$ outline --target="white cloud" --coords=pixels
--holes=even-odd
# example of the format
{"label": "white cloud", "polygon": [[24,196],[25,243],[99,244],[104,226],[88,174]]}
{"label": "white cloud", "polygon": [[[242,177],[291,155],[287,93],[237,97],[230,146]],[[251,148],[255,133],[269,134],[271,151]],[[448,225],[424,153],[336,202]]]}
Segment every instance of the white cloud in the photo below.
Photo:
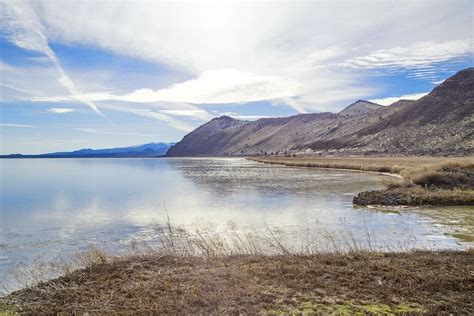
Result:
{"label": "white cloud", "polygon": [[25,49],[40,52],[46,55],[53,63],[59,75],[58,81],[79,101],[87,105],[101,116],[102,114],[94,103],[88,100],[84,100],[77,96],[79,92],[70,77],[66,74],[53,50],[49,46],[47,38],[44,34],[44,28],[34,9],[25,1],[18,0],[4,3],[0,3],[0,25],[8,35],[11,42],[17,46]]}
{"label": "white cloud", "polygon": [[15,68],[7,64],[1,60],[0,61],[0,71],[12,72],[15,71]]}
{"label": "white cloud", "polygon": [[254,74],[233,69],[221,69],[217,70],[211,70],[203,72],[198,78],[174,85],[168,88],[156,91],[143,90],[135,92],[129,95],[121,96],[120,99],[127,101],[141,99],[145,102],[167,101],[168,102],[183,102],[199,104],[214,103],[233,103],[266,100],[293,96],[299,93],[297,84],[285,78],[274,76],[267,76]]}
{"label": "white cloud", "polygon": [[[273,76],[261,76],[232,69],[206,71],[196,79],[176,84],[162,90],[141,89],[125,95],[116,95],[105,93],[100,93],[84,94],[80,95],[81,99],[92,101],[104,101],[109,100],[144,103],[157,102],[181,102],[199,104],[207,104],[234,103],[276,99],[294,96],[299,93],[297,84],[284,78]],[[65,97],[42,98],[32,98],[36,101],[55,101],[60,102],[73,100],[75,96],[63,96]]]}
{"label": "white cloud", "polygon": [[8,84],[2,83],[0,83],[0,87],[7,88],[5,89],[13,90],[19,92],[23,94],[30,95],[31,93],[31,91],[26,90],[22,88],[16,87]]}
{"label": "white cloud", "polygon": [[[222,69],[231,68],[253,70],[275,66],[286,67],[302,61],[325,62],[352,48],[369,43],[371,47],[386,46],[379,48],[404,47],[423,38],[427,41],[451,39],[454,34],[458,38],[465,38],[470,36],[470,25],[470,1],[423,3],[406,2],[403,6],[395,6],[390,1],[358,4],[339,2],[332,3],[316,2],[294,3],[271,2],[259,3],[239,2],[223,3],[213,2],[185,3],[157,2],[84,2],[76,3],[43,1],[33,3],[47,27],[49,37],[59,41],[91,43],[125,54],[179,66],[198,74],[211,69]],[[336,46],[344,43],[345,49]],[[377,36],[376,31],[385,36]],[[359,13],[365,13],[361,19]]]}
{"label": "white cloud", "polygon": [[428,94],[430,92],[425,92],[421,93],[418,93],[405,95],[390,97],[378,99],[373,99],[369,101],[382,105],[389,105],[397,101],[402,100],[417,100],[424,96]]}
{"label": "white cloud", "polygon": [[6,127],[23,128],[37,128],[37,126],[33,125],[21,124],[5,123],[0,123],[0,127]]}
{"label": "white cloud", "polygon": [[169,109],[167,110],[159,110],[159,112],[168,115],[182,117],[190,117],[193,119],[202,121],[206,121],[211,119],[213,117],[209,113],[205,111],[200,109],[184,110]]}
{"label": "white cloud", "polygon": [[108,109],[116,111],[123,112],[145,117],[151,118],[161,122],[165,123],[174,128],[183,131],[188,132],[192,131],[195,127],[187,124],[176,119],[168,115],[150,109],[122,106],[109,104],[105,104],[101,107]]}
{"label": "white cloud", "polygon": [[119,135],[132,136],[136,136],[153,137],[153,135],[141,133],[125,132],[118,132],[114,131],[100,130],[92,128],[72,128],[75,130],[83,132],[98,134],[113,135]]}
{"label": "white cloud", "polygon": [[[379,67],[395,72],[398,67],[409,67],[414,70],[408,76],[434,81],[434,70],[427,66],[437,62],[451,60],[472,52],[468,44],[471,36],[472,5],[469,0],[457,0],[448,2],[404,2],[401,6],[389,1],[370,1],[361,3],[341,2],[212,2],[199,3],[104,1],[82,1],[78,2],[44,1],[20,5],[14,2],[5,6],[15,8],[6,23],[13,42],[22,47],[42,52],[49,56],[58,68],[62,84],[68,91],[66,96],[56,93],[35,93],[30,100],[56,102],[80,101],[94,108],[96,101],[101,107],[112,106],[101,102],[118,101],[123,103],[114,109],[156,119],[181,130],[188,130],[190,126],[181,122],[182,118],[190,117],[203,120],[211,116],[203,109],[206,104],[235,103],[269,100],[276,104],[289,106],[299,113],[311,111],[333,110],[357,99],[364,98],[388,88],[366,83],[360,69]],[[48,41],[73,45],[92,45],[120,54],[167,66],[191,79],[162,88],[140,89],[136,86],[127,90],[110,87],[82,90],[90,93],[80,93],[61,67],[54,53],[48,46]],[[159,102],[168,103],[166,108],[158,106]],[[327,65],[343,65],[351,67],[327,67]],[[20,87],[14,82],[7,82],[11,87]],[[190,106],[183,108],[179,103],[186,103]],[[135,103],[144,103],[138,110]]]}
{"label": "white cloud", "polygon": [[67,108],[50,108],[46,110],[49,112],[60,114],[67,113],[76,112],[76,110],[75,109]]}
{"label": "white cloud", "polygon": [[[365,56],[353,58],[345,61],[344,64],[356,68],[362,68],[367,67],[371,68],[388,67],[402,67],[410,68],[422,65],[428,65],[449,60],[461,56],[473,53],[471,37],[464,39],[460,39],[444,41],[427,41],[417,42],[407,46],[394,47],[386,49],[376,50]],[[436,73],[432,67],[427,70],[422,68],[418,73],[427,72]]]}
{"label": "white cloud", "polygon": [[236,119],[243,120],[257,120],[263,118],[274,118],[278,116],[266,115],[239,115],[238,113],[232,112],[222,112],[224,113],[220,113],[219,116],[229,116]]}

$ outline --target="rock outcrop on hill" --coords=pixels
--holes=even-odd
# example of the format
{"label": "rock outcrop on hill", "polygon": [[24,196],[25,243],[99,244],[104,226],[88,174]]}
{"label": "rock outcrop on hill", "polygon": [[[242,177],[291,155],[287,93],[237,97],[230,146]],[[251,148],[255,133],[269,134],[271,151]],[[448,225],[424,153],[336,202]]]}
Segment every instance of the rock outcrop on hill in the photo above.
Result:
{"label": "rock outcrop on hill", "polygon": [[237,120],[227,116],[215,118],[187,135],[168,151],[168,156],[217,156],[294,154],[303,153],[398,154],[411,155],[417,154],[436,155],[456,154],[465,155],[474,153],[474,67],[459,72],[439,85],[429,94],[416,101],[400,100],[389,106],[383,106],[367,101],[359,100],[338,113],[299,114],[294,116],[277,118],[265,118],[250,122]]}

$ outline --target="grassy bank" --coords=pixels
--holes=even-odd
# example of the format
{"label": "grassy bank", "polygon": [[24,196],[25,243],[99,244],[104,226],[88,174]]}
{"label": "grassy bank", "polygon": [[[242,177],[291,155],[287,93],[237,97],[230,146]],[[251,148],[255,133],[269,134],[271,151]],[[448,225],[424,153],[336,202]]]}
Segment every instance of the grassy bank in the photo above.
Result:
{"label": "grassy bank", "polygon": [[0,299],[0,310],[5,313],[48,314],[64,313],[71,314],[91,313],[96,314],[137,313],[184,314],[267,314],[296,313],[311,314],[318,313],[344,315],[359,313],[370,314],[468,314],[473,310],[474,276],[474,251],[419,251],[383,252],[361,247],[354,242],[347,249],[335,248],[331,251],[312,250],[301,252],[294,252],[284,247],[274,235],[254,237],[238,234],[228,238],[217,233],[204,235],[200,230],[193,233],[169,225],[157,231],[161,239],[156,247],[135,248],[121,254],[105,252],[95,249],[78,254],[75,259],[61,265],[61,276],[55,279],[34,284]]}
{"label": "grassy bank", "polygon": [[474,205],[474,157],[452,157],[448,158],[430,157],[333,157],[254,157],[249,160],[266,163],[300,167],[308,167],[342,169],[387,173],[398,175],[403,180],[387,183],[388,190],[362,192],[354,198],[354,203],[358,205],[443,205],[447,206]]}
{"label": "grassy bank", "polygon": [[408,313],[449,314],[470,314],[473,309],[474,278],[472,274],[474,258],[474,252],[355,253],[345,254],[322,254],[307,256],[294,255],[264,256],[248,255],[207,258],[203,257],[187,257],[157,254],[101,261],[57,279],[12,294],[3,300],[4,310],[31,314],[72,313],[143,313],[186,314],[329,313],[347,315],[359,312],[366,314],[404,314]]}
{"label": "grassy bank", "polygon": [[354,204],[363,206],[368,205],[374,205],[395,206],[399,205],[414,206],[428,205],[441,206],[467,206],[474,205],[474,190],[460,190],[456,189],[452,190],[446,190],[428,189],[421,186],[403,186],[387,189],[388,190],[368,191],[362,192],[355,196],[353,200]]}
{"label": "grassy bank", "polygon": [[417,157],[270,157],[264,156],[262,157],[250,157],[246,159],[264,163],[298,167],[306,167],[325,168],[340,169],[355,170],[387,173],[403,175],[405,177],[410,177],[415,172],[422,169],[428,170],[441,165],[452,164],[470,165],[474,164],[474,157],[429,157],[425,156]]}

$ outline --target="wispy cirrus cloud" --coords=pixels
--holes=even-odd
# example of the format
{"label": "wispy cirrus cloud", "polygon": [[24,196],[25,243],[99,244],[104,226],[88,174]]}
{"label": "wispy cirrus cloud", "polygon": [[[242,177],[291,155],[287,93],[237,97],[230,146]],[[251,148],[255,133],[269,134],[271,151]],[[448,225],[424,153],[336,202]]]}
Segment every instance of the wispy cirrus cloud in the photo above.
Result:
{"label": "wispy cirrus cloud", "polygon": [[386,49],[382,49],[374,51],[365,56],[356,57],[347,60],[342,64],[355,68],[378,68],[383,67],[418,68],[420,74],[424,72],[434,72],[434,69],[426,66],[460,57],[468,55],[473,53],[472,38],[460,39],[444,41],[420,41],[407,46],[399,46]]}
{"label": "wispy cirrus cloud", "polygon": [[96,134],[113,135],[121,135],[132,136],[136,136],[153,137],[154,135],[142,133],[124,132],[113,131],[103,130],[92,128],[87,128],[75,127],[77,128],[72,128],[72,129],[83,132]]}
{"label": "wispy cirrus cloud", "polygon": [[180,120],[176,119],[171,116],[152,109],[131,107],[126,106],[107,104],[102,105],[102,107],[107,109],[121,112],[128,113],[139,116],[150,118],[165,123],[174,128],[185,132],[189,132],[195,128],[195,126],[186,123]]}
{"label": "wispy cirrus cloud", "polygon": [[388,97],[384,98],[376,99],[369,100],[372,102],[382,105],[389,105],[397,101],[402,100],[417,100],[428,94],[430,92],[423,92],[421,93],[409,94],[405,95]]}
{"label": "wispy cirrus cloud", "polygon": [[71,79],[66,73],[56,55],[49,45],[48,40],[44,33],[44,28],[40,20],[35,11],[27,1],[18,1],[4,2],[0,3],[0,24],[9,38],[11,42],[21,48],[38,52],[45,54],[53,63],[59,75],[58,81],[64,87],[79,101],[87,105],[97,113],[103,115],[94,103],[88,100],[81,99],[79,95],[80,93]]}
{"label": "wispy cirrus cloud", "polygon": [[0,123],[0,127],[5,127],[22,128],[36,128],[39,126],[24,124],[6,123]]}
{"label": "wispy cirrus cloud", "polygon": [[[298,87],[296,83],[284,78],[273,76],[262,76],[241,71],[234,69],[223,69],[207,71],[195,79],[176,84],[162,90],[141,89],[125,95],[119,95],[107,93],[99,93],[81,94],[80,98],[91,101],[106,101],[110,100],[119,101],[140,103],[165,102],[174,102],[198,104],[214,104],[247,102],[276,99],[290,97],[299,94]],[[61,102],[74,100],[75,95],[62,96],[31,98],[32,101],[40,101]]]}
{"label": "wispy cirrus cloud", "polygon": [[[84,101],[99,102],[97,98],[120,99],[127,102],[150,102],[163,101],[199,104],[212,103],[242,103],[259,100],[277,100],[299,112],[319,110],[323,99],[326,107],[363,97],[377,89],[363,84],[363,77],[351,68],[409,67],[457,58],[468,50],[464,39],[469,37],[469,12],[461,9],[469,7],[469,1],[457,0],[456,5],[439,3],[428,6],[424,3],[411,3],[395,8],[391,2],[367,2],[362,5],[348,2],[260,3],[166,3],[144,2],[139,5],[126,2],[75,2],[73,11],[69,3],[33,2],[34,9],[41,13],[41,20],[47,27],[47,35],[54,41],[97,45],[117,53],[168,65],[186,71],[192,79],[161,89],[137,89],[125,94],[100,96],[88,94],[78,94]],[[346,65],[348,69],[327,69],[328,64]],[[354,19],[354,12],[364,12],[364,19]],[[110,12],[115,12],[114,23],[110,23]],[[403,27],[393,27],[402,21]]]}

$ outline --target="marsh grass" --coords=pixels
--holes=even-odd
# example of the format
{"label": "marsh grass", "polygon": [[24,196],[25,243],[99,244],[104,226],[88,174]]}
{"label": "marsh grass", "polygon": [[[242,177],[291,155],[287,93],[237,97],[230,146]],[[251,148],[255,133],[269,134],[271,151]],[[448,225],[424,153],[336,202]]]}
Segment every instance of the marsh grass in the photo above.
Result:
{"label": "marsh grass", "polygon": [[152,225],[155,237],[153,243],[131,240],[129,244],[120,248],[108,249],[92,246],[71,256],[60,256],[48,260],[38,257],[31,265],[20,264],[12,270],[7,279],[0,280],[1,293],[7,294],[19,288],[32,288],[49,280],[59,277],[67,278],[82,269],[90,269],[98,265],[111,264],[132,258],[151,257],[173,257],[187,259],[200,258],[206,260],[220,260],[227,257],[243,256],[273,258],[280,256],[308,256],[332,254],[344,255],[349,254],[364,254],[386,252],[404,252],[416,250],[430,250],[430,247],[421,243],[416,239],[415,234],[410,232],[400,233],[399,242],[393,246],[389,246],[379,241],[375,233],[369,230],[364,221],[364,230],[357,235],[351,231],[346,222],[342,219],[340,224],[343,230],[337,233],[323,229],[313,237],[308,230],[305,237],[297,243],[286,241],[283,233],[277,229],[272,229],[265,222],[265,228],[258,229],[242,230],[234,223],[229,223],[228,227],[220,230],[212,225],[203,225],[198,228],[190,229],[172,224],[167,215],[167,221],[163,224],[156,223]]}
{"label": "marsh grass", "polygon": [[421,181],[421,179],[437,173],[464,174],[468,173],[471,177],[474,172],[474,159],[470,157],[452,157],[446,158],[424,157],[292,157],[250,157],[249,160],[271,164],[275,164],[298,167],[308,167],[338,169],[354,170],[394,174],[402,176],[405,181],[412,182],[415,180]]}
{"label": "marsh grass", "polygon": [[0,299],[0,307],[9,313],[20,312],[29,314],[84,313],[102,314],[130,313],[195,314],[245,314],[332,313],[341,314],[366,313],[400,314],[424,312],[433,313],[465,313],[472,308],[473,277],[471,273],[474,252],[412,250],[385,252],[376,250],[374,236],[367,231],[367,242],[361,243],[349,231],[342,236],[348,243],[341,245],[334,234],[328,234],[325,246],[314,247],[310,244],[297,249],[289,247],[273,232],[241,234],[237,231],[224,235],[210,228],[191,231],[168,224],[156,226],[161,241],[156,247],[142,246],[137,241],[121,253],[109,252],[94,248],[78,254],[72,259],[52,264],[58,271],[58,277],[48,281],[40,281]]}

